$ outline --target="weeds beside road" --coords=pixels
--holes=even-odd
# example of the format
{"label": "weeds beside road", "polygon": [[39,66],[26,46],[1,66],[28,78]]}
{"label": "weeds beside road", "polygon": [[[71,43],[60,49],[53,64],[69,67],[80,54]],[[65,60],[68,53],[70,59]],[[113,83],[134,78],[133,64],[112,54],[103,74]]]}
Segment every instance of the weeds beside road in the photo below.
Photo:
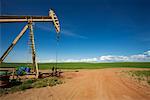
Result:
{"label": "weeds beside road", "polygon": [[22,82],[21,82],[18,80],[11,80],[10,85],[10,87],[5,88],[1,88],[0,91],[0,96],[5,94],[12,93],[19,91],[21,91],[32,88],[39,88],[49,86],[54,86],[58,84],[62,84],[63,83],[61,79],[56,77],[46,77],[48,78],[38,79],[29,79]]}

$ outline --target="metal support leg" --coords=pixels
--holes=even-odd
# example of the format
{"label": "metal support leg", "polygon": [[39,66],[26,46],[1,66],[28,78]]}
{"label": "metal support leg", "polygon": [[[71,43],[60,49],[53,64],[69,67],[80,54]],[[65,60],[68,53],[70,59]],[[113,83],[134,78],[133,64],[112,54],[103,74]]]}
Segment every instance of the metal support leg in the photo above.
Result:
{"label": "metal support leg", "polygon": [[26,25],[19,34],[14,40],[8,48],[1,57],[0,59],[0,63],[4,62],[3,61],[9,53],[20,39],[26,31],[28,27],[28,25]]}
{"label": "metal support leg", "polygon": [[32,22],[29,22],[30,36],[31,45],[32,53],[33,69],[35,73],[36,71],[36,78],[38,78],[39,74],[37,61],[36,58],[36,54],[35,47],[34,36],[33,29]]}

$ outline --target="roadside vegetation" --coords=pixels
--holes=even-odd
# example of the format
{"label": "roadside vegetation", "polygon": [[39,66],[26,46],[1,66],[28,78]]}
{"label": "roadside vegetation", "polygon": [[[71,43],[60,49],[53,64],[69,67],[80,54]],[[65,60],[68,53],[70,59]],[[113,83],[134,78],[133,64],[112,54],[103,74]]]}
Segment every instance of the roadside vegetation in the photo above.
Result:
{"label": "roadside vegetation", "polygon": [[129,75],[130,76],[139,82],[147,82],[150,86],[150,70],[140,70],[136,71],[126,71]]}
{"label": "roadside vegetation", "polygon": [[38,79],[28,79],[22,82],[20,80],[16,79],[10,80],[10,84],[9,87],[5,88],[0,88],[0,96],[5,95],[3,94],[13,93],[19,91],[23,91],[27,89],[34,88],[39,88],[49,86],[54,86],[58,84],[62,84],[63,82],[60,78],[56,77],[46,77],[48,78]]}
{"label": "roadside vegetation", "polygon": [[[63,69],[93,69],[108,68],[150,68],[150,62],[124,62],[108,63],[85,63],[81,62],[79,63],[58,63],[58,65],[57,63],[58,68]],[[31,67],[32,65],[33,64],[25,63],[2,63],[1,65],[0,63],[0,67],[18,67],[22,66]],[[50,69],[57,64],[54,63],[40,63],[38,64],[40,69]]]}

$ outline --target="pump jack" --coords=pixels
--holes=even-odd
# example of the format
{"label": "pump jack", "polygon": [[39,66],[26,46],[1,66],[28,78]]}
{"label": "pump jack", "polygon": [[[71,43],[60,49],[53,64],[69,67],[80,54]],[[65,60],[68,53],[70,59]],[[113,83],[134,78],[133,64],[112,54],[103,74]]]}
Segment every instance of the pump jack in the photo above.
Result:
{"label": "pump jack", "polygon": [[31,44],[32,56],[33,70],[36,74],[36,78],[38,78],[39,74],[38,66],[36,58],[36,52],[34,39],[33,26],[33,22],[53,22],[53,24],[57,33],[57,37],[59,37],[60,27],[58,19],[56,15],[53,10],[50,10],[49,12],[49,16],[0,16],[0,23],[7,23],[22,22],[27,22],[27,25],[25,25],[21,32],[18,35],[11,44],[1,57],[0,59],[0,63],[2,63],[6,57],[17,43],[21,38],[29,27],[30,33],[30,40]]}

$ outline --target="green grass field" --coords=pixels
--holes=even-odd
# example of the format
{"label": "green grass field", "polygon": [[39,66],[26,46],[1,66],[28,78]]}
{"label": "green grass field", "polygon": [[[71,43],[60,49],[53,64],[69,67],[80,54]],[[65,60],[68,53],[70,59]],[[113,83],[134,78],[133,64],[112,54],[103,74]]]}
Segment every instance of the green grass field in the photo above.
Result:
{"label": "green grass field", "polygon": [[[56,64],[58,65],[58,68],[63,69],[93,69],[108,68],[150,68],[150,62],[120,62],[116,63],[60,63]],[[2,63],[1,65],[0,63],[0,67],[18,67],[22,66],[31,67],[31,64],[23,63]],[[54,63],[40,63],[38,64],[40,69],[49,69],[57,65]]]}

